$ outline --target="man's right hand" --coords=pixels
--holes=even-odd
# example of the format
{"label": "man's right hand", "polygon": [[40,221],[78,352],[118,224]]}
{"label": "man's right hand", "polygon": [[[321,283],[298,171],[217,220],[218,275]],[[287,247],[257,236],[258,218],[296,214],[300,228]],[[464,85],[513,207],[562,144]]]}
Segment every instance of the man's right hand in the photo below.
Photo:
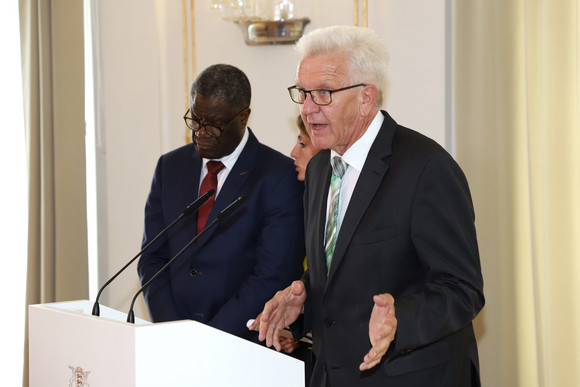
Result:
{"label": "man's right hand", "polygon": [[263,311],[249,327],[250,330],[255,330],[259,331],[259,341],[266,340],[266,345],[270,348],[273,344],[278,352],[283,348],[280,342],[280,331],[294,322],[300,314],[306,299],[306,290],[303,281],[294,281],[290,286],[283,290],[277,292],[275,296],[269,301],[266,304]]}

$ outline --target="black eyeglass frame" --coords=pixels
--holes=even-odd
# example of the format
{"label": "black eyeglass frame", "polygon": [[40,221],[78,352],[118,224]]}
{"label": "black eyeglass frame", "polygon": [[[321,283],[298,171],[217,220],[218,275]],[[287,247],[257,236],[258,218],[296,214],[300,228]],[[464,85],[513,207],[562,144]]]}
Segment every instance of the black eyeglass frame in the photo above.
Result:
{"label": "black eyeglass frame", "polygon": [[[229,122],[223,125],[217,125],[217,124],[200,120],[193,116],[193,113],[190,107],[186,112],[183,117],[186,125],[192,132],[196,133],[203,128],[208,136],[217,138],[221,136],[226,127],[227,127],[243,112],[250,108],[248,106],[243,109],[236,114]],[[207,130],[208,126],[216,129],[220,134],[213,133]],[[197,130],[192,127],[192,122],[195,122],[198,126]],[[191,117],[187,115],[191,113]]]}
{"label": "black eyeglass frame", "polygon": [[[321,106],[326,106],[332,103],[332,94],[336,92],[342,91],[362,86],[366,86],[369,84],[363,83],[353,85],[333,90],[323,89],[317,89],[307,90],[294,85],[287,88],[290,95],[292,101],[298,104],[304,104],[306,100],[307,94],[310,94],[312,100],[316,105]],[[328,103],[318,103],[317,100],[318,97],[315,97],[311,92],[327,92],[330,100]],[[301,93],[299,94],[305,96],[302,102],[295,100],[292,93],[293,90],[296,90]]]}

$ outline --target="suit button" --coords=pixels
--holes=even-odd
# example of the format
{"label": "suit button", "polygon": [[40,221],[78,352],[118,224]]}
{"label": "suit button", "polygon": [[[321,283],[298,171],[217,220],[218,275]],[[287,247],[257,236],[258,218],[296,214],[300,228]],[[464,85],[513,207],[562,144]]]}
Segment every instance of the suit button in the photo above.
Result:
{"label": "suit button", "polygon": [[326,318],[325,317],[324,322],[327,327],[329,327],[334,324],[335,324],[335,322],[328,318]]}
{"label": "suit button", "polygon": [[193,268],[190,272],[191,277],[192,276],[196,276],[197,275],[197,271],[194,269]]}

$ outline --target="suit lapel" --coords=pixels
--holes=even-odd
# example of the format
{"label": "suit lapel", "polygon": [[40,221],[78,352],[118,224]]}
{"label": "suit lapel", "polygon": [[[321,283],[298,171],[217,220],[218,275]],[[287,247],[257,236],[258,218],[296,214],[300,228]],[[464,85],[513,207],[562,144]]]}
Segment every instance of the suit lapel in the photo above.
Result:
{"label": "suit lapel", "polygon": [[311,191],[316,196],[311,199],[313,203],[321,203],[315,207],[316,210],[314,214],[315,218],[314,222],[315,232],[314,240],[318,242],[314,244],[314,256],[319,258],[310,263],[316,265],[316,270],[312,271],[318,273],[318,282],[325,285],[327,278],[326,271],[325,248],[325,231],[326,223],[327,201],[332,171],[329,158],[330,151],[321,151],[326,154],[323,157],[320,173],[315,179],[314,187]]}
{"label": "suit lapel", "polygon": [[388,114],[383,111],[385,118],[377,136],[371,147],[347,208],[338,236],[326,287],[327,288],[338,268],[367,209],[374,197],[381,184],[386,173],[389,168],[386,159],[392,152],[391,146],[396,124]]}
{"label": "suit lapel", "polygon": [[[162,200],[167,204],[167,209],[164,209],[167,224],[175,219],[189,205],[197,198],[200,180],[200,176],[202,165],[202,160],[196,152],[193,144],[190,144],[190,153],[182,167],[166,171],[171,177],[166,180],[172,182],[171,186],[166,189],[167,198]],[[182,220],[182,225],[169,233],[170,238],[177,238],[176,245],[183,247],[196,235],[196,223],[197,215],[193,214]]]}
{"label": "suit lapel", "polygon": [[184,208],[192,202],[197,196],[200,183],[200,177],[202,165],[202,159],[200,158],[192,144],[191,145],[191,165],[177,172],[180,178],[176,179],[179,188],[174,190],[176,195],[178,195],[181,199],[176,202]]}

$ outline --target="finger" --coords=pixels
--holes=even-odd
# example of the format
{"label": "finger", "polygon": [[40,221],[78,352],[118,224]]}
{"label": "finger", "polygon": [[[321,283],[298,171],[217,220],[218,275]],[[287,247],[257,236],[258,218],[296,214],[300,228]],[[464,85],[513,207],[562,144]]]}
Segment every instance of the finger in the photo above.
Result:
{"label": "finger", "polygon": [[289,342],[290,340],[288,338],[280,337],[280,342],[281,346],[284,351],[289,347]]}
{"label": "finger", "polygon": [[281,350],[280,339],[279,341],[280,331],[285,327],[281,323],[280,319],[276,319],[271,322],[267,330],[266,339],[266,345],[269,347],[274,346],[278,352]]}
{"label": "finger", "polygon": [[363,361],[364,362],[360,364],[359,368],[362,372],[362,370],[366,370],[372,368],[377,365],[381,361],[383,357],[386,352],[386,350],[379,350],[378,351],[376,347],[374,347],[364,356]]}
{"label": "finger", "polygon": [[387,337],[376,341],[372,348],[369,352],[374,351],[372,356],[382,356],[387,350],[389,346],[390,342],[388,337]]}
{"label": "finger", "polygon": [[283,351],[285,352],[288,345],[288,343],[287,343],[285,338],[279,338],[280,344]]}
{"label": "finger", "polygon": [[258,340],[260,341],[264,341],[266,338],[266,336],[268,328],[268,322],[263,319],[261,319],[259,324],[258,327],[258,333],[259,331]]}
{"label": "finger", "polygon": [[288,353],[294,352],[293,351],[298,349],[300,347],[300,343],[297,341],[292,341],[291,343],[291,347],[289,352]]}
{"label": "finger", "polygon": [[305,291],[304,284],[302,281],[294,281],[291,285],[291,291],[294,296],[299,296]]}
{"label": "finger", "polygon": [[266,323],[262,322],[263,326],[265,323],[265,333],[266,345],[267,347],[271,347],[273,342],[273,337],[275,332],[275,328],[274,323],[270,324]]}
{"label": "finger", "polygon": [[299,344],[292,339],[288,338],[280,337],[280,343],[283,351],[287,353],[292,353],[294,350],[298,345]]}
{"label": "finger", "polygon": [[283,328],[283,326],[279,327],[275,327],[278,329],[274,329],[274,331],[272,334],[273,343],[272,343],[274,347],[277,351],[281,351],[282,347],[280,341],[280,332]]}
{"label": "finger", "polygon": [[380,362],[381,358],[376,358],[376,356],[371,352],[374,350],[370,350],[365,356],[362,363],[360,365],[358,369],[362,371],[370,369]]}
{"label": "finger", "polygon": [[388,305],[388,299],[385,294],[381,294],[377,295],[374,295],[373,298],[374,303],[378,306],[382,306],[383,307]]}
{"label": "finger", "polygon": [[275,309],[274,305],[275,301],[271,300],[266,303],[263,312],[259,316],[259,335],[258,337],[259,341],[263,341],[267,338],[268,332],[270,328],[270,318],[272,313]]}
{"label": "finger", "polygon": [[380,359],[375,361],[367,363],[365,362],[361,363],[359,367],[359,370],[362,371],[368,370],[376,366],[380,361]]}
{"label": "finger", "polygon": [[394,314],[394,299],[391,294],[385,293],[373,296],[373,300],[375,304],[375,306],[382,308],[386,308],[388,313],[390,313],[391,309]]}
{"label": "finger", "polygon": [[260,321],[267,322],[271,319],[271,315],[276,308],[274,299],[272,299],[266,303],[263,310],[260,314]]}

